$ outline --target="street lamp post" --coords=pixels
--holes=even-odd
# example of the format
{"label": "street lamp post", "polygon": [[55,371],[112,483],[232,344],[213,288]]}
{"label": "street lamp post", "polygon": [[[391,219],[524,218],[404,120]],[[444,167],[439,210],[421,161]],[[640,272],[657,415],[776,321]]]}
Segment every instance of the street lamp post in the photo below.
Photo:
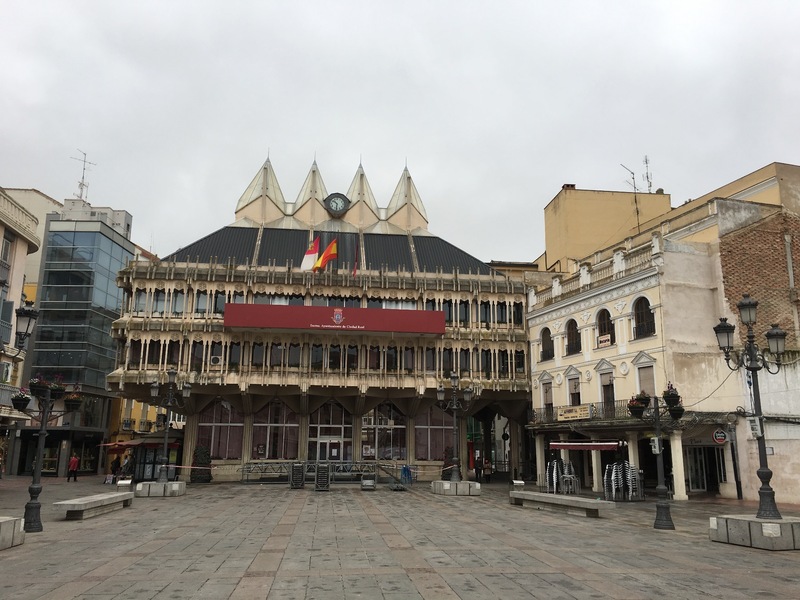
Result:
{"label": "street lamp post", "polygon": [[[168,483],[169,443],[168,439],[169,429],[169,416],[171,408],[178,400],[176,397],[177,386],[176,382],[177,376],[177,370],[171,369],[167,372],[168,380],[166,386],[166,395],[162,398],[161,405],[165,408],[164,419],[164,441],[162,461],[159,472],[157,483]],[[160,398],[162,391],[161,387],[157,381],[151,384],[151,397],[156,400]],[[181,400],[188,398],[191,392],[191,386],[185,382],[179,395]]]}
{"label": "street lamp post", "polygon": [[[462,409],[466,409],[471,401],[473,392],[471,387],[464,389],[462,393],[464,401],[462,405],[458,398],[459,382],[459,376],[455,373],[451,371],[451,381],[452,393],[451,400],[444,406],[445,410],[451,409],[453,413],[453,463],[450,481],[455,482],[461,481],[461,475],[459,465],[459,442],[458,411]],[[437,389],[437,399],[443,404],[445,397],[445,390],[441,383]]]}
{"label": "street lamp post", "polygon": [[[41,519],[39,496],[42,490],[41,479],[42,467],[47,431],[47,423],[56,413],[52,410],[56,400],[60,399],[64,393],[64,389],[52,389],[48,387],[31,386],[31,393],[39,405],[38,413],[20,405],[15,405],[16,408],[34,418],[38,416],[40,423],[36,455],[31,484],[28,489],[30,498],[25,506],[24,523],[24,531],[31,533],[44,531]],[[23,400],[23,404],[28,403]]]}
{"label": "street lamp post", "polygon": [[769,352],[775,356],[775,370],[770,370],[770,364],[756,343],[753,326],[756,322],[756,310],[758,302],[745,293],[742,299],[737,305],[742,323],[747,327],[747,339],[743,351],[732,362],[731,354],[734,344],[734,335],[735,327],[724,318],[713,328],[717,337],[719,346],[725,356],[726,365],[734,372],[743,366],[751,375],[753,398],[753,413],[741,412],[752,420],[757,441],[759,464],[757,475],[761,482],[759,493],[759,505],[756,518],[767,519],[778,519],[782,518],[775,502],[775,495],[770,483],[772,472],[768,466],[758,374],[762,368],[771,374],[777,374],[781,367],[781,357],[785,350],[786,333],[774,323],[765,335],[768,342]]}

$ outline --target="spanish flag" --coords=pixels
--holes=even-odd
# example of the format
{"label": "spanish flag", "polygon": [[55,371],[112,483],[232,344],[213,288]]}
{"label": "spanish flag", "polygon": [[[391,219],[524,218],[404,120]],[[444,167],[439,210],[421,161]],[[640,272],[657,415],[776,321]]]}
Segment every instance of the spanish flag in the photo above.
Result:
{"label": "spanish flag", "polygon": [[301,271],[310,271],[314,269],[319,253],[319,237],[316,237],[309,246],[303,258],[300,268]]}
{"label": "spanish flag", "polygon": [[315,263],[313,267],[313,271],[324,269],[329,261],[338,257],[337,248],[337,241],[338,240],[334,239],[319,257]]}

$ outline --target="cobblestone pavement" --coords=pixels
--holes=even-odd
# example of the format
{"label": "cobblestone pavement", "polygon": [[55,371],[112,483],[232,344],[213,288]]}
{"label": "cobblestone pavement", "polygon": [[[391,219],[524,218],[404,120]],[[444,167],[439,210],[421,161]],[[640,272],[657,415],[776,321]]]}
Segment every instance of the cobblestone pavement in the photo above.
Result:
{"label": "cobblestone pavement", "polygon": [[[290,490],[287,485],[219,484],[188,486],[186,496],[174,498],[136,498],[131,507],[83,521],[66,521],[51,502],[110,490],[98,477],[82,477],[77,483],[46,479],[41,497],[44,532],[27,535],[24,545],[0,552],[0,599],[171,599],[182,598],[241,599],[438,599],[535,598],[560,599],[622,598],[800,598],[800,552],[771,552],[709,542],[708,516],[755,513],[754,503],[698,501],[671,504],[676,531],[653,530],[654,501],[620,504],[607,518],[591,519],[509,505],[506,484],[484,486],[482,497],[447,497],[431,495],[429,485],[418,483],[408,492],[392,492],[383,484],[375,492],[363,492],[355,485],[333,484],[330,491]],[[29,478],[9,477],[0,480],[0,516],[23,516]],[[800,516],[800,507],[778,504],[784,516]]]}

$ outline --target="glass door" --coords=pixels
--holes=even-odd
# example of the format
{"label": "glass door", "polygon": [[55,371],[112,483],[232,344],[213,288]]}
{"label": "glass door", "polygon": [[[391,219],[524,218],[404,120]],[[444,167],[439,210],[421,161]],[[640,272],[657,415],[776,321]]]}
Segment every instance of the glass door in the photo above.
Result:
{"label": "glass door", "polygon": [[684,463],[686,468],[687,486],[687,492],[707,492],[707,469],[705,448],[701,447],[688,447],[684,449]]}
{"label": "glass door", "polygon": [[337,439],[319,439],[317,442],[317,451],[316,460],[321,462],[326,461],[342,461],[341,448],[341,440]]}

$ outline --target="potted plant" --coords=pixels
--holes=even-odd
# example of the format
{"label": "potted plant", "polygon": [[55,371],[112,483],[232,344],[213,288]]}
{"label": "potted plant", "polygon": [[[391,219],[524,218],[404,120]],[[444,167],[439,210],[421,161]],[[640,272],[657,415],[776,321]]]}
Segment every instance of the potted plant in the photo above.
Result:
{"label": "potted plant", "polygon": [[208,483],[212,480],[211,469],[211,458],[209,448],[200,446],[195,448],[193,455],[192,467],[190,477],[190,483]]}
{"label": "potted plant", "polygon": [[43,396],[46,392],[49,387],[49,382],[41,375],[37,375],[31,378],[30,378],[28,382],[31,394],[38,396]]}
{"label": "potted plant", "polygon": [[668,411],[670,415],[673,420],[680,420],[683,416],[685,411],[684,407],[678,404],[674,406],[668,406]]}
{"label": "potted plant", "polygon": [[62,398],[66,392],[66,387],[63,382],[63,377],[58,373],[53,381],[49,382],[48,386],[50,390],[50,396],[52,400],[58,400]]}
{"label": "potted plant", "polygon": [[28,394],[23,387],[16,392],[12,395],[11,399],[13,407],[20,412],[24,412],[33,398]]}
{"label": "potted plant", "polygon": [[64,400],[65,408],[68,412],[73,412],[81,409],[82,402],[82,397],[80,393],[76,391],[72,391],[64,396]]}
{"label": "potted plant", "polygon": [[640,418],[643,416],[645,410],[650,403],[650,396],[643,390],[632,397],[628,403],[628,410],[633,417]]}
{"label": "potted plant", "polygon": [[662,397],[664,401],[668,407],[674,407],[679,405],[681,397],[680,396],[677,389],[668,381],[668,386],[663,392]]}

